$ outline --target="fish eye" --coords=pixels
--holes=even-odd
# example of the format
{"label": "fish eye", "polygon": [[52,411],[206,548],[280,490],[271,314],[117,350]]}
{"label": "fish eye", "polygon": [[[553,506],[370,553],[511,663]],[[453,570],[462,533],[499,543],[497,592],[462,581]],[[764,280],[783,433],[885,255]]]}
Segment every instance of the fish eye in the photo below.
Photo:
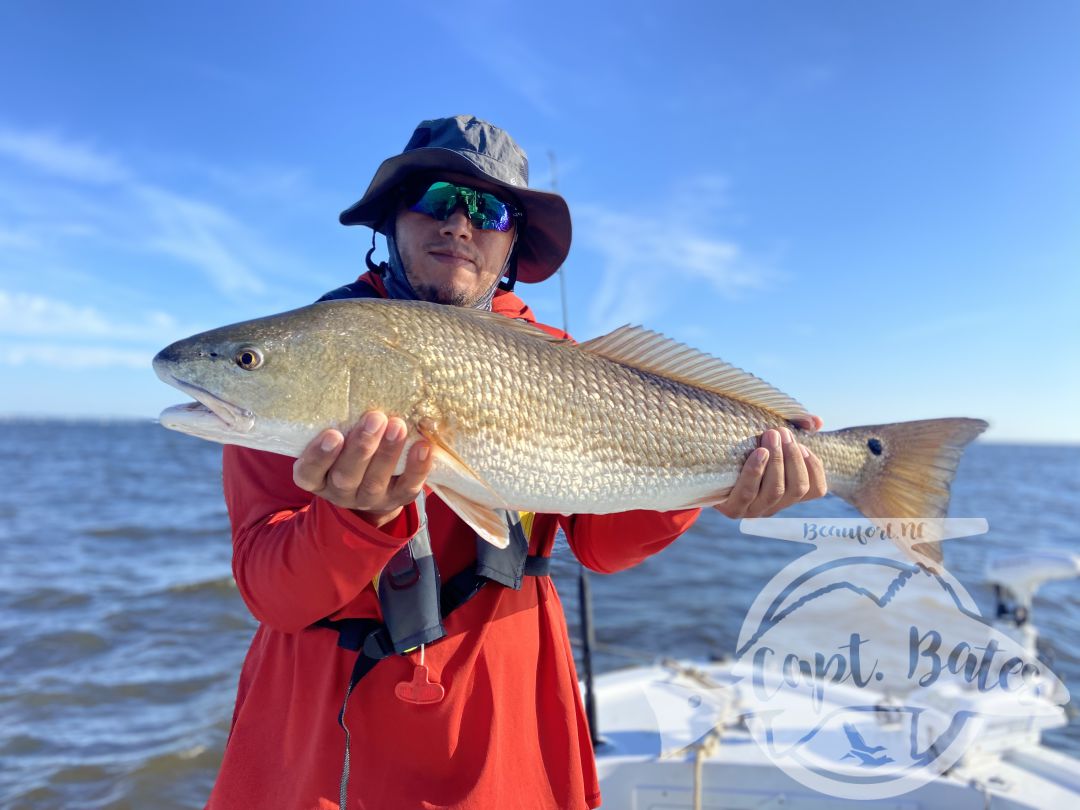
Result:
{"label": "fish eye", "polygon": [[261,366],[263,362],[263,355],[258,349],[251,347],[243,347],[235,354],[235,361],[238,366],[245,370],[254,370]]}

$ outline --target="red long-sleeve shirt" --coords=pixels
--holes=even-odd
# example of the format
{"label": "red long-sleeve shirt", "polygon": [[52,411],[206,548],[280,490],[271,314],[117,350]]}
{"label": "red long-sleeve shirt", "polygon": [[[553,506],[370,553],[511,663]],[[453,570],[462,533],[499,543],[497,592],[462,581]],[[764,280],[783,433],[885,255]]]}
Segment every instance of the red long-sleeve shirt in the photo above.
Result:
{"label": "red long-sleeve shirt", "polygon": [[[561,603],[549,577],[526,577],[519,592],[492,583],[446,619],[447,636],[425,648],[425,665],[447,692],[438,704],[415,705],[396,698],[395,684],[411,679],[420,653],[385,658],[359,683],[351,696],[346,720],[352,736],[348,808],[593,808],[601,803],[595,765]],[[337,808],[345,738],[337,719],[356,654],[338,647],[335,632],[309,626],[320,618],[381,617],[372,579],[417,529],[414,505],[383,530],[293,485],[291,458],[228,446],[223,457],[225,498],[233,528],[233,570],[242,598],[260,623],[243,666],[230,735],[208,809]],[[549,555],[560,523],[576,556],[591,569],[606,573],[628,568],[665,547],[689,527],[698,511],[634,512],[615,515],[537,516],[530,535],[530,554]],[[435,495],[427,497],[432,551],[444,580],[475,563],[474,533]],[[496,297],[494,311],[535,322],[530,311],[511,293]]]}

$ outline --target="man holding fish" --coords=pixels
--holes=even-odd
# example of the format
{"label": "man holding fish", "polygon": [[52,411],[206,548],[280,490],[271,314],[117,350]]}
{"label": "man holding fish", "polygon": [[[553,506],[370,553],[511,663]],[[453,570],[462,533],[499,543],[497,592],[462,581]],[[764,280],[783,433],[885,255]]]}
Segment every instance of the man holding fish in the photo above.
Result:
{"label": "man holding fish", "polygon": [[[627,569],[669,545],[695,521],[697,508],[569,515],[480,509],[483,497],[427,480],[438,464],[472,473],[449,428],[407,422],[404,414],[371,409],[350,429],[327,429],[282,451],[298,458],[229,445],[224,450],[224,488],[234,536],[234,573],[242,597],[260,623],[241,674],[233,724],[209,808],[389,808],[444,807],[586,808],[600,805],[598,782],[562,608],[546,567],[560,525],[577,559],[595,571]],[[326,300],[388,298],[486,310],[564,339],[562,331],[537,324],[529,308],[512,292],[515,282],[537,283],[551,276],[567,257],[571,235],[569,212],[561,196],[527,188],[527,158],[506,132],[478,119],[463,116],[422,122],[402,153],[383,162],[363,198],[340,216],[343,224],[362,224],[386,235],[389,258],[356,281],[327,295]],[[785,426],[764,431],[726,497],[699,498],[732,518],[766,515],[826,492],[823,464]],[[236,350],[235,365],[250,370],[273,362],[268,350],[254,345]],[[811,433],[820,427],[820,419],[803,415],[790,419]],[[497,389],[484,395],[511,398],[515,392]]]}

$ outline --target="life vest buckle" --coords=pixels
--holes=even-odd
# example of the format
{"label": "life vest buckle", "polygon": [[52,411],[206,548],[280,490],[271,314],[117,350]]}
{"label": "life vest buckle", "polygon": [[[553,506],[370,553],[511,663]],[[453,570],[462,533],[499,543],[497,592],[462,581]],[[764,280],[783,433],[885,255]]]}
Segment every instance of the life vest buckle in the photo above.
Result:
{"label": "life vest buckle", "polygon": [[411,544],[407,544],[398,550],[384,568],[381,575],[387,577],[388,584],[395,590],[405,590],[418,582],[421,576],[420,569],[412,553]]}
{"label": "life vest buckle", "polygon": [[384,625],[371,631],[364,639],[362,645],[363,654],[369,658],[376,660],[381,660],[394,654],[394,646],[389,634]]}

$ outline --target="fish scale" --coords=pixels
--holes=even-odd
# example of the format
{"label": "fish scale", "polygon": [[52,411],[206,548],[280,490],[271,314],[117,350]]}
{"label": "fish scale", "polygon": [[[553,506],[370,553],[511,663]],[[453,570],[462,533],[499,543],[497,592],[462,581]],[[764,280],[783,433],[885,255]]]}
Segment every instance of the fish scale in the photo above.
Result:
{"label": "fish scale", "polygon": [[[630,369],[530,334],[506,334],[497,322],[467,334],[455,329],[424,345],[430,357],[441,357],[431,378],[445,385],[440,411],[456,422],[477,428],[455,442],[455,449],[473,470],[484,471],[483,479],[508,501],[537,512],[558,505],[573,512],[610,512],[636,508],[673,508],[704,491],[716,491],[718,480],[728,487],[737,473],[736,459],[731,454],[722,469],[717,463],[726,447],[716,396]],[[712,420],[718,429],[709,439],[700,430]],[[545,369],[548,382],[542,382],[535,369]],[[431,338],[414,334],[415,346]],[[658,491],[655,483],[663,475],[665,485]],[[747,418],[747,442],[753,428]],[[463,382],[484,380],[483,385]]]}

